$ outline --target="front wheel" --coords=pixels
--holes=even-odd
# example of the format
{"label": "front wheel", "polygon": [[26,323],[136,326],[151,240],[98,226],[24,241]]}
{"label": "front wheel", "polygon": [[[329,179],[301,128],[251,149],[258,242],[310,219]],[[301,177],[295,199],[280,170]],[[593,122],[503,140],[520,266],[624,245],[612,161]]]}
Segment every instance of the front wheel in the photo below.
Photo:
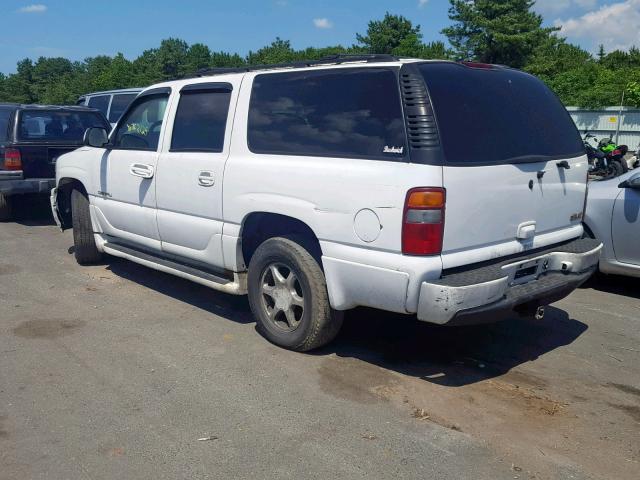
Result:
{"label": "front wheel", "polygon": [[96,263],[100,261],[103,256],[96,246],[90,215],[89,201],[86,195],[82,192],[78,190],[73,190],[71,194],[71,203],[74,245],[74,252],[77,262],[81,265],[87,265]]}
{"label": "front wheel", "polygon": [[341,327],[344,315],[330,307],[325,278],[318,262],[303,246],[305,240],[293,237],[274,237],[262,243],[255,252],[250,262],[248,272],[248,292],[251,309],[257,321],[258,331],[272,343],[285,348],[298,351],[308,351],[325,345],[335,338]]}

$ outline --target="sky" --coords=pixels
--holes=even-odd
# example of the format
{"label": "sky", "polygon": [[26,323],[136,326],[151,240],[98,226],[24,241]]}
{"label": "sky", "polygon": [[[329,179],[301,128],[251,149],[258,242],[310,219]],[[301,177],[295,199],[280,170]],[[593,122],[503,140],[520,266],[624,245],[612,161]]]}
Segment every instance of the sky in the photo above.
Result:
{"label": "sky", "polygon": [[[208,0],[100,0],[38,0],[33,1],[0,0],[0,15],[3,33],[0,37],[0,72],[13,73],[18,60],[28,57],[36,59],[40,56],[61,56],[76,60],[101,54],[112,55],[120,52],[131,60],[147,49],[157,47],[163,38],[178,37],[190,43],[203,42],[213,50],[246,53],[268,44],[278,36],[291,41],[294,48],[304,48],[309,46],[350,45],[356,42],[355,34],[366,32],[368,20],[382,18],[386,11],[403,15],[422,27],[425,41],[445,40],[439,31],[450,23],[447,14],[449,0]],[[562,27],[562,35],[594,53],[599,44],[604,44],[606,50],[625,49],[632,45],[640,45],[640,0],[538,0],[534,8],[544,16],[545,24]]]}

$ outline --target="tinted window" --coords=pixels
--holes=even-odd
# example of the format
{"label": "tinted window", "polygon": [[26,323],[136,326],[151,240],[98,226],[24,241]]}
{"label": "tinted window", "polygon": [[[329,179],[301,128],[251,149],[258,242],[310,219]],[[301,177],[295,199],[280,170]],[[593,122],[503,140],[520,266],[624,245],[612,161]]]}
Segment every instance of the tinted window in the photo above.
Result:
{"label": "tinted window", "polygon": [[8,137],[8,133],[9,121],[12,113],[14,109],[12,108],[6,108],[0,107],[0,143],[6,141]]}
{"label": "tinted window", "polygon": [[99,96],[94,96],[89,98],[88,105],[89,107],[94,108],[98,110],[106,117],[108,109],[111,96],[109,95],[101,95]]}
{"label": "tinted window", "polygon": [[21,140],[72,143],[82,143],[85,130],[91,127],[108,128],[108,126],[103,118],[98,113],[86,112],[52,111],[40,110],[25,110],[20,113],[18,138]]}
{"label": "tinted window", "polygon": [[210,91],[197,91],[193,92],[182,92],[174,123],[171,147],[171,151],[208,151],[221,152],[223,148],[227,117],[231,93],[227,91],[214,92]]}
{"label": "tinted window", "polygon": [[114,146],[117,148],[143,150],[157,150],[159,138],[168,99],[168,95],[151,95],[140,98],[125,115],[123,121],[119,123],[118,129],[114,138]]}
{"label": "tinted window", "polygon": [[368,68],[357,69],[312,71],[257,75],[254,81],[249,114],[248,137],[250,149],[257,153],[276,153],[298,155],[311,155],[395,160],[403,158],[406,148],[406,140],[396,72],[388,69]]}
{"label": "tinted window", "polygon": [[463,164],[486,163],[507,163],[513,161],[540,161],[553,158],[578,156],[584,153],[583,145],[574,123],[557,97],[539,80],[532,76],[516,70],[472,68],[457,64],[433,63],[420,66],[431,97],[443,146],[446,162]]}
{"label": "tinted window", "polygon": [[114,95],[111,103],[111,107],[109,113],[109,122],[116,123],[130,104],[136,98],[137,94],[117,94]]}

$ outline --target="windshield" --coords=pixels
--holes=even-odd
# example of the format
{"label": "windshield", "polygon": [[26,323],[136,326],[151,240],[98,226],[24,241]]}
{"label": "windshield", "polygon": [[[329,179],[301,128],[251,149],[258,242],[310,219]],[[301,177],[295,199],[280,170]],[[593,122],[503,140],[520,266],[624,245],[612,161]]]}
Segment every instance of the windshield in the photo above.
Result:
{"label": "windshield", "polygon": [[55,111],[37,110],[25,110],[21,112],[19,124],[19,139],[23,141],[42,141],[60,143],[82,143],[85,130],[92,127],[109,128],[100,115],[94,112]]}
{"label": "windshield", "polygon": [[505,68],[474,68],[454,63],[426,63],[419,67],[425,80],[432,102],[444,151],[446,163],[462,165],[494,164],[528,162],[577,157],[584,154],[583,143],[573,122],[558,98],[538,79],[521,71]]}

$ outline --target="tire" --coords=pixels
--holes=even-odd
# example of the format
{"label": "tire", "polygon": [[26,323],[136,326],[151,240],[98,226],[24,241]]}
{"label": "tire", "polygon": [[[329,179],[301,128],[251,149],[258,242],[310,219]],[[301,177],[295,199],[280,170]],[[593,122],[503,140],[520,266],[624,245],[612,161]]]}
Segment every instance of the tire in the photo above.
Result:
{"label": "tire", "polygon": [[[275,237],[267,240],[260,245],[253,255],[248,268],[248,293],[251,309],[256,320],[259,333],[272,343],[290,350],[301,351],[309,351],[328,344],[338,333],[343,323],[343,313],[334,310],[330,307],[325,278],[319,263],[304,246],[304,238],[293,236],[289,237]],[[278,281],[274,267],[280,275]]]}
{"label": "tire", "polygon": [[71,201],[72,219],[74,243],[74,250],[76,261],[81,265],[87,265],[96,263],[100,261],[102,257],[96,246],[90,216],[89,201],[85,193],[78,190],[73,190],[71,194]]}
{"label": "tire", "polygon": [[7,195],[0,194],[0,221],[4,221],[3,222],[11,220],[12,216],[12,208],[11,201],[10,197],[6,196]]}
{"label": "tire", "polygon": [[624,157],[620,159],[619,162],[622,168],[623,172],[623,173],[627,173],[629,170],[627,162],[624,158]]}
{"label": "tire", "polygon": [[615,161],[611,161],[608,166],[606,172],[606,174],[604,178],[607,179],[615,178],[623,174],[623,168],[620,162]]}

